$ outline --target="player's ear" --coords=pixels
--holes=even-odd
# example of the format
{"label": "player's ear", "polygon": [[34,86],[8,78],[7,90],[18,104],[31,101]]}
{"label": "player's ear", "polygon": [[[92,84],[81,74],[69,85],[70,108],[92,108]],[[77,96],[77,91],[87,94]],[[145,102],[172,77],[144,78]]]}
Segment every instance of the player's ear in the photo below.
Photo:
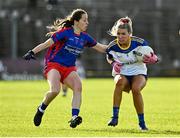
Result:
{"label": "player's ear", "polygon": [[78,24],[80,22],[78,21],[74,20],[74,25]]}

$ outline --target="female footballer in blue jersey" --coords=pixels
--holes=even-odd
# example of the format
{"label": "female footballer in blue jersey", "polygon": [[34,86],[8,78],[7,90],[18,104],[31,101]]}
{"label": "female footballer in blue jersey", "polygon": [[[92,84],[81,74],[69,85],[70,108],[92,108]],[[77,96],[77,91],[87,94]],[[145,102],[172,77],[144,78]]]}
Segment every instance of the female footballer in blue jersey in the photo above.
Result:
{"label": "female footballer in blue jersey", "polygon": [[146,86],[147,72],[146,64],[153,64],[157,62],[158,60],[157,56],[153,53],[152,52],[150,56],[148,55],[144,55],[143,58],[143,62],[138,62],[136,58],[135,52],[139,46],[148,46],[148,44],[144,39],[133,36],[132,35],[133,30],[132,29],[132,22],[130,18],[129,17],[125,17],[118,20],[114,25],[110,31],[111,36],[116,36],[116,39],[110,43],[108,48],[107,51],[107,61],[111,64],[113,68],[112,70],[112,74],[115,78],[115,86],[113,98],[113,115],[111,120],[109,121],[108,126],[116,126],[118,123],[118,118],[122,96],[122,92],[124,91],[128,92],[131,90],[132,92],[134,105],[137,113],[139,122],[139,126],[141,130],[148,130],[145,123],[144,116],[144,105],[141,90]]}
{"label": "female footballer in blue jersey", "polygon": [[35,58],[35,54],[43,50],[44,49],[48,48],[45,58],[45,63],[44,74],[49,84],[50,89],[45,96],[34,117],[34,122],[35,126],[39,126],[41,123],[42,117],[47,107],[52,101],[60,92],[60,82],[65,84],[73,90],[72,107],[72,119],[68,122],[70,123],[70,127],[74,128],[82,122],[82,118],[79,115],[82,97],[82,86],[80,78],[76,71],[75,63],[76,59],[82,52],[85,47],[95,48],[94,49],[100,52],[105,53],[107,46],[96,42],[92,37],[85,32],[88,26],[88,16],[87,12],[81,9],[76,9],[68,16],[64,19],[59,19],[55,21],[54,25],[49,27],[50,31],[48,34],[50,37],[48,40],[40,44],[34,48],[24,55],[24,59],[29,60]]}

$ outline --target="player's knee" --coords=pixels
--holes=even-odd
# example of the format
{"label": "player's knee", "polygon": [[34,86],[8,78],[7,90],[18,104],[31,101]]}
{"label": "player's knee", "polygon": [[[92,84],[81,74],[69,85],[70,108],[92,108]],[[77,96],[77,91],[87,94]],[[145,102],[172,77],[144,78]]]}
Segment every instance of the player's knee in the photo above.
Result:
{"label": "player's knee", "polygon": [[137,94],[137,96],[141,94],[140,90],[141,92],[140,88],[136,87],[134,88],[132,88],[132,94],[136,96]]}
{"label": "player's knee", "polygon": [[60,91],[60,87],[56,86],[58,87],[54,86],[53,88],[53,85],[50,89],[51,93],[55,94],[53,95],[58,95]]}

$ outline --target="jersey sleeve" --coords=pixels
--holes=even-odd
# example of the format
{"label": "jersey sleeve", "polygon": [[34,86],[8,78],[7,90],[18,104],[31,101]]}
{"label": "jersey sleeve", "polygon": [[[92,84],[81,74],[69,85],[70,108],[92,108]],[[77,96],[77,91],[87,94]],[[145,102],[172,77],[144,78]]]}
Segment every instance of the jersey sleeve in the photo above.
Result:
{"label": "jersey sleeve", "polygon": [[115,45],[115,40],[111,41],[108,45],[107,50],[106,48],[106,52],[108,55],[110,51],[113,50],[113,46]]}
{"label": "jersey sleeve", "polygon": [[106,55],[108,59],[113,60],[114,60],[113,57],[112,53],[111,55],[110,53],[112,45],[112,42],[110,42],[107,49],[106,50]]}
{"label": "jersey sleeve", "polygon": [[63,29],[53,34],[52,37],[51,37],[54,42],[55,43],[59,41],[61,41],[65,39],[67,35],[67,29]]}
{"label": "jersey sleeve", "polygon": [[96,45],[97,43],[97,41],[89,35],[87,33],[86,36],[86,40],[85,47],[92,47]]}
{"label": "jersey sleeve", "polygon": [[148,42],[145,40],[144,40],[142,44],[142,46],[149,46]]}
{"label": "jersey sleeve", "polygon": [[110,54],[109,53],[111,49],[110,48],[112,47],[109,47],[109,44],[106,50],[106,54]]}

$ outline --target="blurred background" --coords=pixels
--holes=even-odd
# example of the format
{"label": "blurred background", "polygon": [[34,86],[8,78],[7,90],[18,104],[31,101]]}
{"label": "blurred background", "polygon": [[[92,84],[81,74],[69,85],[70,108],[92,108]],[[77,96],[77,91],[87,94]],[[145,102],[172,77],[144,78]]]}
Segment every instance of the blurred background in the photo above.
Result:
{"label": "blurred background", "polygon": [[[99,42],[107,44],[115,38],[108,35],[107,32],[113,25],[115,21],[122,17],[128,16],[132,19],[134,32],[133,35],[143,38],[148,41],[150,45],[155,51],[161,59],[161,63],[154,65],[149,65],[149,75],[153,77],[180,77],[180,38],[179,34],[180,24],[180,0],[5,0],[1,0],[0,3],[0,79],[7,80],[43,79],[42,71],[43,69],[43,59],[45,51],[42,52],[36,55],[37,60],[33,61],[25,61],[21,58],[26,52],[47,39],[46,35],[47,31],[46,26],[50,25],[58,18],[63,18],[69,14],[74,9],[81,8],[87,11],[89,15],[89,27],[87,32]],[[111,66],[106,62],[105,55],[98,53],[92,49],[86,48],[81,56],[80,63],[79,63],[83,72],[84,77],[90,78],[93,77],[98,77],[102,78],[107,77],[111,77]]]}

